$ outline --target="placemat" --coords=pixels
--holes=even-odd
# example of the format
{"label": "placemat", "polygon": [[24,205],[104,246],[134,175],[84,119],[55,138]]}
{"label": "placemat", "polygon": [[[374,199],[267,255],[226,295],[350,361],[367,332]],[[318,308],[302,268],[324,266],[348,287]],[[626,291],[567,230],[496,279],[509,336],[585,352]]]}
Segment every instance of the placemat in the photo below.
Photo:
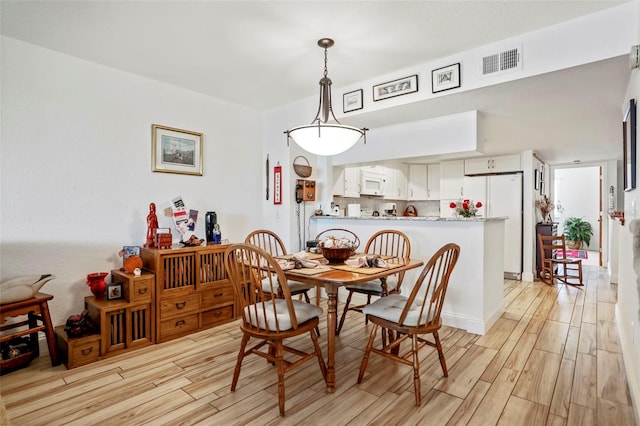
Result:
{"label": "placemat", "polygon": [[388,268],[372,267],[363,268],[361,267],[354,267],[344,264],[331,265],[332,268],[346,271],[351,272],[360,273],[369,275],[370,274],[374,274],[392,269],[397,268],[401,266],[400,264],[388,263],[389,267]]}
{"label": "placemat", "polygon": [[284,271],[302,275],[313,275],[318,274],[324,272],[330,271],[332,268],[324,266],[320,266],[322,267],[310,268],[291,269]]}

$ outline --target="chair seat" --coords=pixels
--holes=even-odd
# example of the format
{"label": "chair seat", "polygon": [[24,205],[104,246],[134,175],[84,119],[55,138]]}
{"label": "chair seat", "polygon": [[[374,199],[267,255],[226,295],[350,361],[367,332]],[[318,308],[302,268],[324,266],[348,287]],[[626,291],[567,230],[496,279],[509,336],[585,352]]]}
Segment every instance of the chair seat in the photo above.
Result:
{"label": "chair seat", "polygon": [[[380,280],[376,279],[368,282],[352,286],[346,286],[346,289],[350,291],[369,293],[376,293],[382,296],[382,286]],[[386,280],[387,288],[387,292],[391,292],[398,287],[398,278],[395,274],[394,276],[389,276]]]}
{"label": "chair seat", "polygon": [[[258,323],[256,323],[255,315],[251,316],[251,324],[256,327],[271,331],[276,331],[276,316],[281,331],[288,330],[292,328],[287,301],[284,299],[274,299],[265,304],[267,323],[265,326],[263,315],[259,315]],[[295,300],[292,300],[293,306],[298,323],[301,324],[311,319],[322,315],[323,309],[315,305]],[[248,317],[247,310],[253,310],[257,309],[262,310],[262,304],[245,306],[245,316]],[[274,307],[277,314],[274,313]]]}
{"label": "chair seat", "polygon": [[[309,290],[315,287],[313,285],[307,284],[300,282],[288,280],[288,284],[289,288],[292,295],[298,294]],[[262,288],[265,293],[269,293],[271,288],[269,279],[265,278],[262,282]]]}
{"label": "chair seat", "polygon": [[[399,322],[400,317],[407,303],[408,297],[398,294],[393,294],[386,297],[381,298],[370,304],[366,305],[363,309],[364,315],[371,315],[392,322]],[[409,312],[402,326],[417,326],[428,322],[433,318],[428,318],[428,314],[426,310],[420,316],[420,312],[422,305],[422,301],[416,299],[411,305]]]}

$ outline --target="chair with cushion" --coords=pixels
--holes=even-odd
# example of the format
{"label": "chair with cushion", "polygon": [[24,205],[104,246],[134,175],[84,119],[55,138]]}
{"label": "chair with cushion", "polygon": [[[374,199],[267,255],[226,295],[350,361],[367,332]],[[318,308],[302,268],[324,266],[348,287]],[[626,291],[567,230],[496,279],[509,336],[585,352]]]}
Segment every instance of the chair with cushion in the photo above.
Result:
{"label": "chair with cushion", "polygon": [[[323,309],[315,305],[292,299],[290,290],[281,268],[269,253],[251,244],[234,244],[225,251],[225,268],[232,284],[239,304],[239,311],[242,317],[240,326],[243,334],[230,390],[235,392],[244,356],[255,354],[266,359],[277,366],[279,412],[282,417],[285,413],[285,389],[284,376],[286,372],[316,357],[326,384],[326,367],[318,341],[316,330]],[[283,340],[301,335],[308,332],[312,342],[313,352],[307,352],[285,345]],[[265,293],[265,286],[271,295],[277,292],[280,286],[282,298],[268,297]],[[250,338],[259,340],[256,344],[247,348]],[[284,359],[285,352],[291,355]],[[308,344],[300,342],[303,346]],[[265,350],[259,350],[266,346]]]}
{"label": "chair with cushion", "polygon": [[[362,360],[357,382],[361,384],[372,352],[413,367],[414,375],[414,387],[416,406],[421,404],[419,360],[418,351],[427,345],[436,347],[444,377],[449,377],[438,332],[441,327],[441,312],[451,274],[459,256],[460,248],[457,244],[447,244],[436,252],[424,267],[409,296],[394,294],[381,298],[363,308],[363,312],[374,325]],[[377,331],[379,326],[395,332],[397,338],[379,349],[373,347]],[[401,344],[407,340],[411,342],[411,347],[405,353],[401,352]],[[432,333],[434,342],[419,336]]]}
{"label": "chair with cushion", "polygon": [[554,279],[566,284],[576,286],[583,286],[582,271],[582,259],[570,259],[566,257],[566,240],[565,235],[546,235],[538,234],[538,242],[542,264],[540,276],[542,281],[548,285],[554,285]]}
{"label": "chair with cushion", "polygon": [[[385,297],[389,294],[400,293],[400,289],[404,276],[404,271],[400,273],[384,278],[355,286],[345,286],[348,292],[348,296],[339,322],[336,331],[336,335],[339,335],[344,323],[347,312],[351,310],[353,311],[362,312],[364,305],[351,306],[352,297],[354,293],[362,294],[367,296],[367,305],[371,303],[371,296]],[[406,234],[399,231],[391,230],[381,230],[373,235],[368,241],[365,248],[365,253],[372,255],[380,255],[393,262],[393,259],[404,258],[409,258],[411,250],[410,242]]]}
{"label": "chair with cushion", "polygon": [[[288,255],[283,242],[278,235],[271,231],[262,229],[251,232],[245,239],[245,243],[254,245],[268,252],[272,257]],[[299,282],[290,280],[288,283],[290,292],[292,296],[303,294],[307,303],[311,303],[307,292],[316,286]],[[265,283],[265,291],[269,296],[271,295],[268,291],[268,283]],[[281,297],[278,286],[278,291],[276,294]]]}

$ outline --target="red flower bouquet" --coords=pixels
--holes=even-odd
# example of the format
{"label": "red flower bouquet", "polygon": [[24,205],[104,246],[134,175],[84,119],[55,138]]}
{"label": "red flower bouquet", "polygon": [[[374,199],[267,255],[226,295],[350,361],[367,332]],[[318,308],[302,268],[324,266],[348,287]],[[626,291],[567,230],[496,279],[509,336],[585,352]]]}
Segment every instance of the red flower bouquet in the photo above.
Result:
{"label": "red flower bouquet", "polygon": [[458,200],[458,201],[450,203],[450,208],[455,209],[456,215],[464,217],[475,217],[478,209],[484,205],[479,201],[474,203],[472,200]]}

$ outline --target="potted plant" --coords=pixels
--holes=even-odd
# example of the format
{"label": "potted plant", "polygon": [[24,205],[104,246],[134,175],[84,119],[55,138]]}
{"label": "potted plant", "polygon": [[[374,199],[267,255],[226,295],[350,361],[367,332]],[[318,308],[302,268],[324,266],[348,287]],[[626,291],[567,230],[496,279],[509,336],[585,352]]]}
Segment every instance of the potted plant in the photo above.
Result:
{"label": "potted plant", "polygon": [[568,247],[572,249],[580,249],[585,245],[588,247],[590,240],[593,235],[593,229],[590,223],[580,218],[574,217],[570,217],[565,220],[563,225],[565,237],[569,242]]}

